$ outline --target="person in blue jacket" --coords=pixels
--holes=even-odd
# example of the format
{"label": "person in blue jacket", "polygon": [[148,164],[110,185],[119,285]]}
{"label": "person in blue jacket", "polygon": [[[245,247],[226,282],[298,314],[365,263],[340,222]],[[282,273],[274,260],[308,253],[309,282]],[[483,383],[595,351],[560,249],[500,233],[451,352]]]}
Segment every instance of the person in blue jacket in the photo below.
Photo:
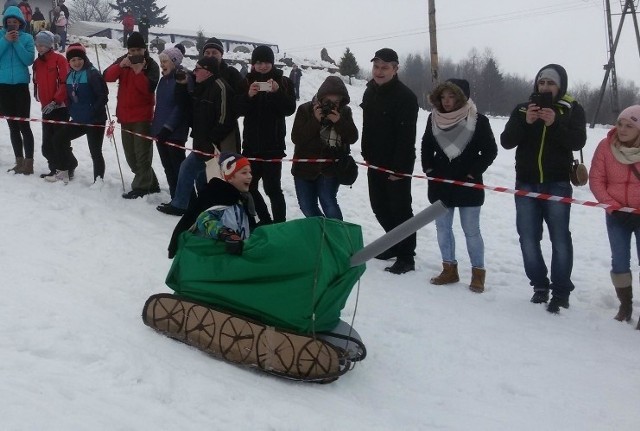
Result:
{"label": "person in blue jacket", "polygon": [[[162,76],[156,90],[156,102],[153,120],[151,126],[151,133],[156,139],[156,145],[168,183],[171,199],[174,199],[181,164],[185,158],[184,146],[188,136],[188,104],[176,99],[176,73],[187,75],[181,64],[183,59],[183,55],[179,48],[173,47],[164,50],[158,57]],[[178,146],[183,148],[168,145],[167,142]],[[166,203],[162,208],[168,207]]]}
{"label": "person in blue jacket", "polygon": [[54,134],[54,166],[57,170],[56,175],[45,177],[47,181],[53,182],[58,181],[69,182],[69,171],[73,166],[73,161],[69,156],[71,152],[69,147],[70,141],[86,135],[93,164],[93,175],[94,183],[102,184],[105,172],[105,164],[102,149],[105,132],[104,128],[107,120],[106,107],[108,100],[108,88],[101,73],[94,67],[87,57],[85,47],[79,43],[75,43],[68,46],[66,54],[70,67],[66,82],[69,111],[72,123],[81,123],[65,125]]}
{"label": "person in blue jacket", "polygon": [[[0,31],[0,115],[29,119],[30,115],[31,96],[29,92],[30,75],[29,70],[35,59],[35,43],[20,9],[15,6],[10,6],[5,9],[3,20],[3,27]],[[29,121],[7,120],[10,132],[10,138],[16,161],[15,166],[8,170],[18,174],[33,175],[34,136],[31,130]]]}

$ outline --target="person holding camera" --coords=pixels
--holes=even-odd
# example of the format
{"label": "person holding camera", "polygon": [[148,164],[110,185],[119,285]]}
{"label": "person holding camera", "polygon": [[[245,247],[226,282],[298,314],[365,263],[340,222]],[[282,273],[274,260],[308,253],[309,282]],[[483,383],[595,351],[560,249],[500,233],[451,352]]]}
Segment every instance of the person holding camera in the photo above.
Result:
{"label": "person holding camera", "polygon": [[[371,168],[367,172],[370,203],[377,220],[387,233],[413,216],[411,188],[411,175],[414,169],[415,157],[416,126],[418,111],[417,97],[397,76],[399,62],[397,53],[388,47],[377,51],[371,61],[373,78],[367,84],[361,105],[363,111],[362,146],[362,155],[366,162],[372,165],[390,170],[395,173],[390,173]],[[384,270],[395,274],[402,274],[415,270],[416,233],[414,233],[376,257],[381,260],[396,258],[395,262]]]}
{"label": "person holding camera", "polygon": [[[574,98],[567,94],[568,80],[566,70],[558,64],[549,64],[540,69],[536,76],[531,101],[519,104],[513,110],[501,136],[501,145],[506,149],[516,148],[516,189],[527,192],[572,198],[570,175],[573,158],[572,152],[582,149],[586,142],[586,122],[584,109]],[[558,201],[515,195],[516,222],[523,259],[525,272],[534,291],[531,303],[545,303],[549,301],[549,290],[553,295],[546,309],[551,313],[558,313],[560,308],[569,308],[569,295],[574,289],[571,277],[573,262],[573,250],[571,234],[569,227],[571,206]],[[540,245],[543,234],[543,222],[547,224],[552,250],[550,279]],[[550,93],[550,103],[545,102],[544,93]]]}
{"label": "person holding camera", "polygon": [[[593,156],[589,177],[590,188],[598,202],[617,207],[640,208],[640,105],[633,105],[623,110],[619,115],[615,125],[597,147]],[[633,307],[632,303],[631,240],[634,233],[636,238],[636,252],[640,259],[640,215],[608,209],[605,216],[607,232],[611,250],[611,269],[610,276],[620,303],[619,311],[614,318],[619,321],[631,321]],[[636,328],[640,330],[640,319]]]}
{"label": "person holding camera", "polygon": [[[348,106],[350,99],[345,83],[338,76],[330,76],[322,83],[312,101],[299,105],[291,133],[291,138],[295,146],[293,159],[335,159],[350,152],[350,146],[358,140],[358,131],[354,123],[351,110]],[[335,162],[294,162],[291,171],[294,178],[295,188],[299,206],[305,217],[322,216],[342,220],[343,216],[337,200],[337,195],[340,184],[335,176]]]}
{"label": "person holding camera", "polygon": [[[470,98],[470,87],[468,81],[461,79],[450,79],[435,88],[428,97],[434,108],[428,119],[422,142],[421,156],[423,171],[431,177],[479,184],[483,184],[482,175],[491,164],[497,155],[497,145],[488,118],[478,112],[475,104]],[[484,289],[486,271],[484,265],[484,244],[480,228],[480,211],[485,199],[484,189],[467,187],[438,181],[428,180],[428,197],[431,204],[439,200],[447,207],[447,211],[436,219],[437,237],[442,259],[443,270],[438,276],[431,278],[430,283],[437,285],[455,283],[459,281],[453,226],[454,211],[457,206],[471,264],[471,280],[469,287],[472,292],[481,293]]]}
{"label": "person holding camera", "polygon": [[[35,52],[34,39],[26,27],[26,23],[19,8],[15,6],[8,6],[4,13],[3,20],[3,27],[0,31],[0,115],[18,117],[26,119],[30,118],[31,98],[29,90],[30,75],[29,67],[34,62]],[[7,120],[16,163],[14,167],[8,170],[18,174],[28,175],[33,174],[34,139],[29,121]]]}
{"label": "person holding camera", "polygon": [[[235,112],[244,118],[242,153],[245,157],[267,159],[267,161],[255,160],[251,161],[253,178],[250,190],[254,200],[260,224],[278,223],[286,221],[286,204],[281,185],[282,165],[280,161],[285,155],[286,117],[293,114],[296,108],[296,101],[293,83],[285,76],[281,70],[274,67],[275,55],[270,47],[262,45],[254,49],[251,60],[252,67],[242,83],[242,90],[235,100]],[[265,192],[271,201],[272,217],[258,188],[262,179]]]}
{"label": "person holding camera", "polygon": [[122,195],[126,199],[135,199],[153,193],[158,193],[160,190],[157,178],[152,168],[153,148],[153,141],[145,136],[150,136],[150,129],[155,101],[155,92],[159,79],[159,65],[149,56],[143,36],[137,32],[133,32],[127,41],[128,53],[120,57],[104,71],[105,82],[119,82],[117,98],[116,115],[122,126],[121,136],[126,160],[134,176],[131,186],[132,190]]}

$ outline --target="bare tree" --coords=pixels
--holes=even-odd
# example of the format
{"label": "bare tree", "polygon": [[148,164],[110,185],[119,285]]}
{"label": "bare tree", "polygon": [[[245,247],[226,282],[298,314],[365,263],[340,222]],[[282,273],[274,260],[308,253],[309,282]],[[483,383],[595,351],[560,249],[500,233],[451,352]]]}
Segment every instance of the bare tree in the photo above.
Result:
{"label": "bare tree", "polygon": [[106,22],[112,22],[114,17],[114,9],[110,7],[108,0],[73,0],[69,8],[72,16],[74,20],[81,21]]}

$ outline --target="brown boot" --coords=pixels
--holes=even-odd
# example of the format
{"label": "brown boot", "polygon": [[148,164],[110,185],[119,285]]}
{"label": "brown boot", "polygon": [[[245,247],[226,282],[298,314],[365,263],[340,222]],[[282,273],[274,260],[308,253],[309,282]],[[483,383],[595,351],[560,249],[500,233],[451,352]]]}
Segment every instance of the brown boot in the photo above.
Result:
{"label": "brown boot", "polygon": [[484,290],[484,286],[485,280],[486,270],[481,268],[472,267],[472,276],[471,281],[469,286],[470,290],[476,293],[482,293]]}
{"label": "brown boot", "polygon": [[441,273],[437,276],[430,279],[431,284],[438,285],[448,284],[455,283],[459,281],[459,277],[457,267],[457,263],[453,263],[443,262],[443,269]]}
{"label": "brown boot", "polygon": [[620,306],[618,312],[613,318],[618,321],[630,321],[633,307],[632,304],[632,278],[631,273],[623,273],[621,274],[611,273],[611,278],[616,291],[617,296],[620,302]]}
{"label": "brown boot", "polygon": [[22,157],[16,157],[16,165],[12,168],[7,171],[7,172],[14,171],[15,174],[19,174],[23,173],[22,168],[23,170],[24,158]]}
{"label": "brown boot", "polygon": [[21,173],[25,175],[30,175],[34,173],[33,164],[34,160],[32,159],[27,158],[23,160],[22,171]]}

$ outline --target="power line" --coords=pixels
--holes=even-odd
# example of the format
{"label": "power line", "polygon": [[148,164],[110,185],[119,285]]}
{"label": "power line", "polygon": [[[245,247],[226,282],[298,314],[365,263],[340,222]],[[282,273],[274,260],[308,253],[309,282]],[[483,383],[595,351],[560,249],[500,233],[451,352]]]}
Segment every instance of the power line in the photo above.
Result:
{"label": "power line", "polygon": [[[523,11],[518,11],[485,17],[453,22],[439,26],[439,31],[445,31],[476,26],[496,23],[539,16],[548,15],[596,7],[596,5],[587,0],[580,0],[558,6],[549,6],[530,9]],[[326,47],[331,47],[358,44],[418,35],[427,33],[424,27],[379,35],[366,36],[352,39],[335,41],[283,49],[287,52],[294,52],[310,50]]]}

